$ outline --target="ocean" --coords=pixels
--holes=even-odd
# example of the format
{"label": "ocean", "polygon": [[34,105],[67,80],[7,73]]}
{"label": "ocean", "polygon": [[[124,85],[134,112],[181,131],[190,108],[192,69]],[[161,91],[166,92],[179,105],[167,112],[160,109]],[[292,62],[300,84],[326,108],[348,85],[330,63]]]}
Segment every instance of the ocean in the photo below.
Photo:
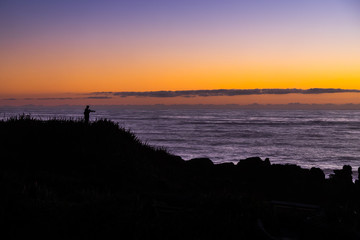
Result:
{"label": "ocean", "polygon": [[[118,122],[120,126],[130,130],[136,134],[140,140],[150,145],[167,149],[170,153],[180,156],[185,160],[203,157],[209,158],[215,163],[232,162],[236,163],[241,159],[257,156],[263,159],[269,158],[271,163],[288,164],[296,164],[305,168],[318,167],[324,170],[327,176],[335,169],[340,169],[345,164],[352,165],[355,179],[357,170],[360,165],[360,111],[352,110],[267,110],[261,109],[253,110],[249,109],[208,107],[126,106],[95,106],[91,107],[97,112],[91,114],[90,120],[100,119],[104,118]],[[0,119],[4,119],[21,114],[29,114],[33,117],[43,119],[56,118],[77,119],[83,116],[83,106],[63,106],[53,107],[25,106],[21,107],[0,107]]]}

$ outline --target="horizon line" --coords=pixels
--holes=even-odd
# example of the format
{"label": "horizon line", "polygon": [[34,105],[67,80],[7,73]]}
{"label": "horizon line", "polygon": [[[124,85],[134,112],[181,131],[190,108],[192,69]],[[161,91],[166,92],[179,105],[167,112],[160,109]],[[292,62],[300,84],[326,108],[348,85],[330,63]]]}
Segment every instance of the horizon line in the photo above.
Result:
{"label": "horizon line", "polygon": [[[295,109],[299,108],[300,109],[306,108],[307,109],[335,109],[342,108],[338,110],[344,109],[355,110],[360,110],[360,103],[344,103],[340,104],[332,103],[303,103],[295,102],[280,104],[274,104],[270,103],[264,104],[254,102],[249,104],[212,104],[138,104],[140,105],[132,104],[94,104],[91,106],[103,108],[110,107],[116,107],[125,108],[130,107],[134,108],[149,107],[161,108],[176,107],[187,107],[191,108],[202,107],[212,107],[216,108],[223,107],[242,108],[249,109],[255,109],[266,108],[270,109],[272,108],[279,109],[283,108],[288,109],[288,108]],[[44,108],[53,107],[83,107],[82,104],[43,105],[35,104],[25,104],[23,105],[17,105],[13,106],[9,105],[0,105],[0,108],[10,108],[33,107],[40,107]]]}

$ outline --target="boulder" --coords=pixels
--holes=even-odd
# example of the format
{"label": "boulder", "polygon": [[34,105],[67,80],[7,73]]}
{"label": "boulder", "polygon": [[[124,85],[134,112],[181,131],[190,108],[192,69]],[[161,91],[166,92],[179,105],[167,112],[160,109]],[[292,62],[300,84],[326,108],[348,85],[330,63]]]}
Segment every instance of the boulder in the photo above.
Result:
{"label": "boulder", "polygon": [[242,168],[248,168],[253,169],[266,167],[270,166],[270,162],[268,158],[264,159],[266,160],[264,161],[259,157],[250,157],[252,158],[243,159],[245,160],[241,160],[237,163],[237,167],[238,166]]}
{"label": "boulder", "polygon": [[215,165],[214,164],[209,158],[193,158],[195,159],[191,159],[187,161],[186,162],[187,166],[191,168],[191,169],[198,170],[203,170],[211,168]]}

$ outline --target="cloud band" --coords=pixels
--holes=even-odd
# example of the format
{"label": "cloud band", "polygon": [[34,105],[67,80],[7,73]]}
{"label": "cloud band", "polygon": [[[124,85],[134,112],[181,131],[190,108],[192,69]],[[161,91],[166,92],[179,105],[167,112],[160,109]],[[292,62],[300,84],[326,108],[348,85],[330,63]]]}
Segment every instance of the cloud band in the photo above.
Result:
{"label": "cloud band", "polygon": [[94,92],[89,94],[94,95],[100,95],[107,96],[111,95],[125,98],[126,97],[141,97],[164,98],[183,97],[187,98],[192,97],[205,97],[228,96],[236,96],[257,95],[274,94],[272,95],[293,94],[314,94],[337,93],[343,93],[347,92],[360,93],[360,90],[348,89],[321,88],[312,88],[310,89],[228,89],[206,90],[195,90],[173,91],[158,91],[136,92]]}

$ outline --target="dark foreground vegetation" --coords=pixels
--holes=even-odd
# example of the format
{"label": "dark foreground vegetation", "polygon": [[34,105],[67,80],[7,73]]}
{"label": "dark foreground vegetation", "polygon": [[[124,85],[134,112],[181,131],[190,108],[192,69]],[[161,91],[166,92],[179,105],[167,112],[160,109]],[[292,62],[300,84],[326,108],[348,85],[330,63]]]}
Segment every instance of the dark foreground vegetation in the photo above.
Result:
{"label": "dark foreground vegetation", "polygon": [[360,239],[360,185],[358,181],[353,183],[351,166],[345,166],[327,179],[320,168],[303,169],[295,165],[272,165],[268,159],[253,158],[241,160],[237,163],[214,164],[208,159],[194,159],[185,161],[164,151],[144,144],[130,132],[107,120],[101,120],[87,124],[82,121],[58,120],[40,121],[23,116],[0,122],[0,224],[2,228],[0,235],[2,239],[18,239],[31,237],[53,239],[273,239]]}

